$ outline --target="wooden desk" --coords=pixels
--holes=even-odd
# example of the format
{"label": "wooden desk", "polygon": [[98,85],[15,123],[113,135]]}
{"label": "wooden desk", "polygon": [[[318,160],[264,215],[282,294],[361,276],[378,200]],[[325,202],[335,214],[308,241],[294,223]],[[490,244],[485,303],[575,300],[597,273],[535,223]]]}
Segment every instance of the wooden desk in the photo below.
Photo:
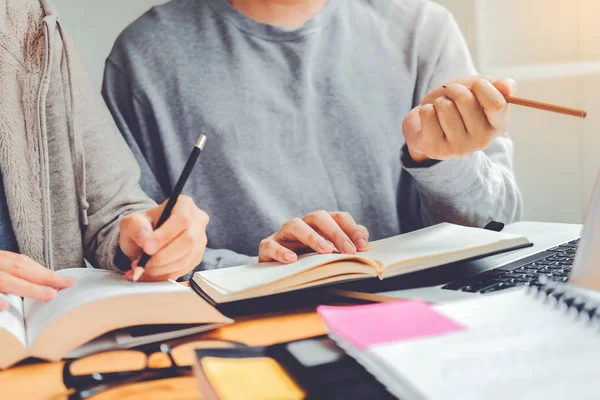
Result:
{"label": "wooden desk", "polygon": [[[307,310],[284,314],[277,314],[248,318],[240,318],[232,325],[199,336],[199,338],[208,338],[239,341],[248,345],[267,345],[300,339],[325,334],[325,329],[317,314],[312,311]],[[0,399],[5,400],[20,399],[35,400],[39,399],[50,400],[62,400],[67,399],[68,393],[62,383],[62,363],[41,363],[43,364],[24,365],[0,372]],[[176,400],[190,400],[199,398],[195,378],[191,377],[180,378],[130,385],[98,395],[93,400],[103,400],[116,399],[120,400],[139,399],[157,400],[161,399]]]}

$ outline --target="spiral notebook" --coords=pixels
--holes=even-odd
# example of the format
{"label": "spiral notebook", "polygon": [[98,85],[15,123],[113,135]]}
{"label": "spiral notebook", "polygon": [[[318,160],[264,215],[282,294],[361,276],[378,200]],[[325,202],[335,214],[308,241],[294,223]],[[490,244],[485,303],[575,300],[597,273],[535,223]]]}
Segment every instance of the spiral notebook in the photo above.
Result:
{"label": "spiral notebook", "polygon": [[405,400],[433,400],[454,398],[479,400],[516,399],[546,400],[571,398],[576,399],[600,398],[600,382],[598,378],[600,361],[600,294],[570,285],[548,284],[541,286],[434,307],[432,310],[462,326],[463,330],[450,329],[437,335],[379,342],[366,348],[360,348],[330,327],[330,336],[379,380],[394,395]]}

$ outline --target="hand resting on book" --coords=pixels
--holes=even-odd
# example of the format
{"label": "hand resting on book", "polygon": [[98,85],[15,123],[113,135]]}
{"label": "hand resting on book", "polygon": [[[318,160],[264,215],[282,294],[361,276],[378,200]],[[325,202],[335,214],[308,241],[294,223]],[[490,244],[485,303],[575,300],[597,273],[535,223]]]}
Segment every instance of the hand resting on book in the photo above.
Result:
{"label": "hand resting on book", "polygon": [[358,225],[350,214],[346,212],[328,212],[320,210],[309,214],[301,218],[296,218],[285,222],[278,231],[261,242],[259,248],[259,262],[276,261],[287,264],[297,261],[298,257],[297,253],[303,250],[311,249],[320,254],[328,254],[337,251],[343,254],[354,254],[358,251],[363,252],[369,250],[369,232],[364,226]]}
{"label": "hand resting on book", "polygon": [[[11,294],[40,301],[51,301],[56,295],[58,290],[65,289],[72,286],[75,282],[73,278],[62,276],[57,273],[46,268],[24,255],[16,253],[4,251],[0,251],[0,293]],[[0,311],[8,310],[9,304],[7,298],[0,297]]]}

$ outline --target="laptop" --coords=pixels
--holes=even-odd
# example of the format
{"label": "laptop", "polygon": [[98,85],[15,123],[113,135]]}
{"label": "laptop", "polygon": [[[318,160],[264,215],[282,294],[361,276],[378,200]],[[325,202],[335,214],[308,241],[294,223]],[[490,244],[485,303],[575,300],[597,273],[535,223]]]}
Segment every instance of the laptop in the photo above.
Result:
{"label": "laptop", "polygon": [[600,266],[600,175],[590,203],[583,231],[581,225],[534,222],[521,222],[506,226],[505,231],[525,235],[534,243],[534,247],[469,262],[457,263],[407,275],[369,287],[350,284],[342,289],[382,294],[386,296],[440,303],[513,290],[523,286],[539,284],[541,278],[563,283],[568,282],[600,291],[600,268],[592,268],[596,265]]}

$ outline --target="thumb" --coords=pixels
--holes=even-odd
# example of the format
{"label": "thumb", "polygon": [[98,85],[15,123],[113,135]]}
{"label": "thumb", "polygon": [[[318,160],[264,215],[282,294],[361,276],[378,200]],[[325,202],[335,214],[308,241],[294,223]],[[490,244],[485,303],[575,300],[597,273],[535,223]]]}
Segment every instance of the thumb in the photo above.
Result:
{"label": "thumb", "polygon": [[406,116],[403,121],[402,127],[404,136],[406,141],[414,143],[415,140],[421,130],[421,121],[419,113],[422,106],[417,106],[409,112]]}
{"label": "thumb", "polygon": [[504,78],[492,83],[504,96],[514,96],[517,92],[517,85],[516,81],[510,78]]}

